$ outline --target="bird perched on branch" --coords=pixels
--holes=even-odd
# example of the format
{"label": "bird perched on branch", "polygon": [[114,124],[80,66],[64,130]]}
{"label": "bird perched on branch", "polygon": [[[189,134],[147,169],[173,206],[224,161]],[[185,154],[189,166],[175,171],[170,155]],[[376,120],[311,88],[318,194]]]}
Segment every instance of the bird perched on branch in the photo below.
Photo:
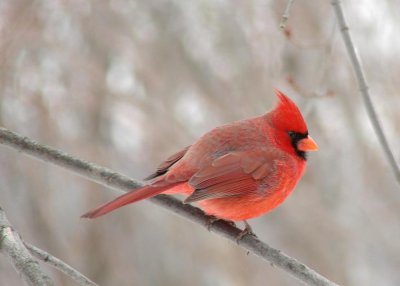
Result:
{"label": "bird perched on branch", "polygon": [[201,137],[193,144],[174,154],[160,164],[156,172],[145,178],[151,182],[141,188],[135,189],[83,215],[86,218],[95,218],[128,204],[152,197],[161,194],[183,194],[187,196],[183,203],[196,203],[208,214],[217,218],[232,221],[245,221],[246,227],[245,231],[249,233],[251,229],[246,220],[262,215],[273,209],[283,202],[292,191],[304,172],[306,164],[307,152],[317,150],[318,146],[310,136],[305,122],[297,105],[281,92],[276,90],[278,101],[277,106],[271,111],[258,117],[238,121],[215,128]]}

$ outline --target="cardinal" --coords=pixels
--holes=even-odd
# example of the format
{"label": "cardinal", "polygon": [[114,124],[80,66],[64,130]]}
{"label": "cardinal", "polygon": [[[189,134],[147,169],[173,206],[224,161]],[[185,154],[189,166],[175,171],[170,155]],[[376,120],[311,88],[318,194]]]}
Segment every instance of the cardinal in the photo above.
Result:
{"label": "cardinal", "polygon": [[215,128],[201,137],[193,144],[172,155],[160,164],[156,171],[145,179],[150,181],[147,185],[129,192],[83,215],[86,218],[96,218],[123,206],[161,194],[182,194],[187,196],[183,203],[197,203],[204,212],[218,219],[233,221],[245,221],[246,231],[251,233],[251,229],[246,220],[260,216],[272,210],[282,203],[292,191],[301,177],[306,167],[307,152],[317,150],[318,146],[309,134],[306,124],[300,111],[296,104],[281,92],[275,91],[278,101],[276,107],[266,114],[248,119],[238,121]]}

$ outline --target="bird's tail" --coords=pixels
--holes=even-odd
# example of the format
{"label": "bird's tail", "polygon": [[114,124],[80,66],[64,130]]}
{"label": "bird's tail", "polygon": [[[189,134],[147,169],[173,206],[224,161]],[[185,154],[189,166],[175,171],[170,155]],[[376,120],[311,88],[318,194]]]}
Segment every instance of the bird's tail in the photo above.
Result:
{"label": "bird's tail", "polygon": [[135,189],[127,193],[120,196],[115,199],[92,210],[88,212],[81,216],[83,218],[95,218],[101,216],[110,212],[125,205],[149,198],[159,194],[167,190],[170,186],[164,186],[160,187],[154,186],[145,186],[139,189]]}

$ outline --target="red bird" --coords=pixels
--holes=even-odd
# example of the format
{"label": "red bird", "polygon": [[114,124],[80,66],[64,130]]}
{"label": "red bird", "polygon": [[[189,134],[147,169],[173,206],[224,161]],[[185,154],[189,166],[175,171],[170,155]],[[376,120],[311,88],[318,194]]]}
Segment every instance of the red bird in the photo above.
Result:
{"label": "red bird", "polygon": [[[309,136],[306,124],[297,106],[280,91],[276,91],[278,103],[275,109],[261,116],[235,122],[218,127],[205,134],[196,142],[192,145],[183,149],[162,162],[155,173],[145,179],[151,181],[148,185],[131,191],[87,213],[83,217],[94,218],[105,214],[122,206],[161,194],[186,194],[185,204],[195,202],[208,214],[220,219],[235,221],[245,220],[257,217],[273,209],[283,202],[291,192],[302,175],[306,165],[306,152],[317,150],[318,146],[313,139]],[[248,225],[245,221],[247,230]]]}

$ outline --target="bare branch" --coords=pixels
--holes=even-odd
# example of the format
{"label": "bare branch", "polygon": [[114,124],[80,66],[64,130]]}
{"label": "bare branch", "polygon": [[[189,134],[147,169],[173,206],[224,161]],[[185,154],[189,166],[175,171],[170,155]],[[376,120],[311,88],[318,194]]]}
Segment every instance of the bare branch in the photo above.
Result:
{"label": "bare branch", "polygon": [[288,19],[289,19],[290,9],[294,2],[294,0],[288,0],[288,2],[283,15],[282,16],[281,23],[280,21],[280,26],[279,26],[281,30],[284,30],[286,26]]}
{"label": "bare branch", "polygon": [[[83,177],[88,178],[106,186],[121,190],[129,190],[137,188],[143,185],[137,181],[132,180],[125,176],[117,173],[110,170],[79,159],[60,151],[37,143],[25,137],[23,137],[4,128],[0,128],[0,143],[21,151],[41,160],[46,161],[65,168]],[[282,269],[296,278],[308,285],[329,286],[333,286],[337,285],[304,264],[292,258],[278,250],[271,247],[254,236],[247,235],[241,239],[238,243],[241,247]],[[223,221],[218,221],[209,226],[210,217],[206,215],[199,209],[188,204],[184,204],[178,200],[170,196],[164,195],[159,195],[150,199],[154,203],[167,209],[174,213],[183,217],[194,223],[201,225],[213,232],[228,239],[236,244],[236,239],[241,230]]]}
{"label": "bare branch", "polygon": [[70,266],[63,261],[55,257],[47,252],[36,247],[26,242],[24,242],[27,249],[37,258],[47,263],[65,274],[70,277],[74,280],[80,285],[85,286],[97,286],[97,284],[92,281],[88,278],[75,269]]}
{"label": "bare branch", "polygon": [[339,0],[332,0],[331,4],[333,5],[336,16],[347,51],[350,57],[350,60],[357,78],[359,89],[362,95],[367,112],[377,136],[396,178],[400,184],[400,169],[391,150],[382,128],[377,115],[370,96],[369,89],[363,68],[362,68],[360,60],[357,54],[355,46],[351,37],[349,29],[341,4]]}
{"label": "bare branch", "polygon": [[10,258],[14,266],[27,283],[29,285],[38,285],[49,286],[54,284],[48,276],[41,271],[39,264],[31,255],[31,254],[56,268],[76,281],[79,285],[86,286],[97,286],[97,284],[93,282],[82,274],[64,262],[48,253],[28,243],[22,241],[19,235],[13,229],[6,216],[4,211],[0,208],[0,252],[2,252]]}
{"label": "bare branch", "polygon": [[0,252],[2,253],[10,259],[13,265],[16,270],[21,276],[27,285],[38,286],[49,286],[54,285],[53,281],[41,270],[38,262],[32,257],[30,253],[26,248],[20,238],[20,237],[12,227],[6,216],[6,214],[0,206]]}

